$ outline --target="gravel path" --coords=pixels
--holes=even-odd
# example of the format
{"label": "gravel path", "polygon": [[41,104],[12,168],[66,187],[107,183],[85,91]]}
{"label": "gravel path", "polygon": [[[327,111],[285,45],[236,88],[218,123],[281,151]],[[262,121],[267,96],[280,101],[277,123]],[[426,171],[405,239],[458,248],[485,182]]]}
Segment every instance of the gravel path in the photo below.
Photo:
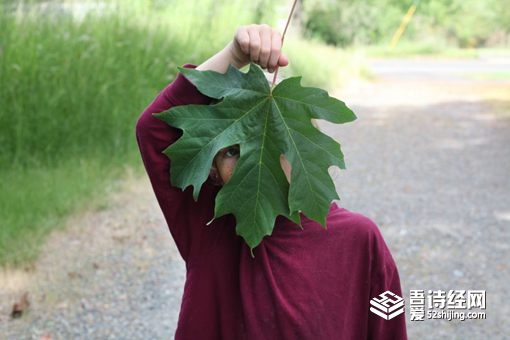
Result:
{"label": "gravel path", "polygon": [[[408,321],[409,339],[504,339],[510,332],[510,325],[506,320],[509,310],[508,268],[510,236],[510,120],[500,114],[510,110],[510,82],[430,78],[426,80],[410,77],[404,79],[386,74],[374,82],[359,84],[336,94],[354,108],[360,118],[355,123],[345,126],[324,125],[323,129],[341,139],[349,170],[335,175],[344,207],[367,214],[378,223],[399,267],[407,304],[410,289],[436,290],[481,289],[487,291],[487,320],[442,320]],[[71,218],[68,229],[53,233],[33,268],[0,271],[0,339],[172,339],[177,318],[184,277],[184,267],[165,227],[162,217],[146,180],[129,175],[121,190],[113,194],[108,207]],[[20,319],[9,318],[13,303],[25,292],[29,293],[30,307]],[[507,97],[490,98],[497,93]]]}

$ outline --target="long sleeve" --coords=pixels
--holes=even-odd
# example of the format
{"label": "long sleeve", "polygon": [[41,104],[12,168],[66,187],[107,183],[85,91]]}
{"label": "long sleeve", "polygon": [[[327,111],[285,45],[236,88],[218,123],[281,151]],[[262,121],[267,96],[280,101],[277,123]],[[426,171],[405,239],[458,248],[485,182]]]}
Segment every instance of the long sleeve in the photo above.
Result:
{"label": "long sleeve", "polygon": [[[212,206],[214,188],[208,183],[204,184],[198,203],[193,200],[190,188],[183,191],[172,186],[170,182],[170,161],[163,151],[180,137],[181,131],[171,127],[161,120],[152,115],[164,111],[174,106],[190,104],[208,104],[211,100],[200,92],[180,73],[173,82],[166,87],[142,113],[136,125],[136,137],[144,164],[156,196],[172,235],[182,256],[186,260],[192,246],[192,241],[200,239],[194,235],[194,226],[198,223],[192,223],[188,220],[192,217],[205,220]],[[194,67],[189,64],[184,67]]]}
{"label": "long sleeve", "polygon": [[[374,255],[372,263],[372,281],[370,289],[370,298],[378,298],[380,294],[384,293],[388,291],[403,298],[401,287],[400,280],[396,264],[387,246],[379,232],[377,232],[372,242]],[[368,322],[368,338],[384,340],[388,339],[397,340],[407,340],[406,322],[405,312],[389,320],[382,318],[374,313],[370,312]]]}

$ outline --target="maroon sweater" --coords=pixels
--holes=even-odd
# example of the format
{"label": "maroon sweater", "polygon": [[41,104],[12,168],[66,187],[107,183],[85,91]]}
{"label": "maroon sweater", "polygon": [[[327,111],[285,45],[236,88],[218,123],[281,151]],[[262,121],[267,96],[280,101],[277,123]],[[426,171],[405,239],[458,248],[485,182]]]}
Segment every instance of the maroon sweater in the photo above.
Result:
{"label": "maroon sweater", "polygon": [[181,132],[151,115],[177,105],[194,104],[206,104],[210,101],[180,74],[171,84],[164,89],[142,114],[136,126],[136,134],[143,160],[157,198],[177,247],[186,264],[186,279],[177,330],[174,338],[188,340],[213,339],[224,340],[255,339],[290,339],[406,339],[405,313],[388,321],[370,312],[370,299],[388,290],[402,297],[397,267],[376,225],[364,216],[350,212],[333,204],[328,215],[326,229],[303,216],[303,230],[281,216],[277,219],[272,236],[266,237],[254,251],[254,258],[245,242],[235,232],[235,219],[231,216],[225,216],[206,226],[213,216],[214,200],[218,188],[207,180],[196,203],[190,189],[183,191],[171,186],[169,176],[169,160],[161,151],[181,136]]}

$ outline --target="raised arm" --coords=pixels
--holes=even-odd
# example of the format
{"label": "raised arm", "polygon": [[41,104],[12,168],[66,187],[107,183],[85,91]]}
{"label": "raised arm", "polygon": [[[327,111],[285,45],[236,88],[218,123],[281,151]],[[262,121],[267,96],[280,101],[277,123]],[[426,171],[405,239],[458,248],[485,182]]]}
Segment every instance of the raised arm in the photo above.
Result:
{"label": "raised arm", "polygon": [[[138,143],[143,161],[154,191],[173,237],[184,259],[186,259],[192,247],[196,246],[202,229],[192,228],[187,226],[205,224],[212,217],[213,201],[217,190],[209,180],[204,185],[198,202],[194,202],[190,190],[183,191],[172,186],[170,182],[170,162],[163,151],[180,137],[181,133],[178,129],[172,128],[160,119],[153,117],[153,114],[167,110],[174,106],[192,104],[208,104],[211,100],[200,93],[181,73],[175,80],[164,89],[144,111],[137,122],[136,133]],[[287,59],[281,52],[281,35],[267,25],[250,25],[240,27],[236,32],[232,41],[221,50],[198,66],[198,70],[213,70],[224,74],[230,64],[239,68],[251,62],[255,62],[272,73],[278,66],[285,66],[289,63]],[[188,223],[190,216],[202,216],[203,220]],[[189,64],[184,67],[195,67]]]}

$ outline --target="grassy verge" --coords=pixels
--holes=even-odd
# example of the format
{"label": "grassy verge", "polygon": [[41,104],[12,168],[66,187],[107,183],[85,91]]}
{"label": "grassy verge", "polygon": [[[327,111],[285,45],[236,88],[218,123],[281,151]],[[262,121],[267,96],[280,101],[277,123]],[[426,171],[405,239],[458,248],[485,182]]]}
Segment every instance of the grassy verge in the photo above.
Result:
{"label": "grassy verge", "polygon": [[426,57],[459,59],[480,58],[491,56],[506,56],[510,55],[510,49],[496,48],[463,48],[453,47],[439,41],[419,42],[401,41],[396,47],[392,48],[388,45],[382,45],[366,46],[358,48],[368,57],[383,58],[397,58],[420,57]]}
{"label": "grassy verge", "polygon": [[99,209],[107,206],[106,193],[116,187],[116,183],[110,179],[119,177],[123,168],[118,162],[107,161],[98,157],[79,159],[68,159],[59,164],[21,169],[11,169],[1,172],[0,216],[2,216],[2,230],[0,234],[0,257],[2,264],[18,265],[26,263],[35,259],[46,236],[53,229],[62,227],[66,216],[75,212],[85,209]]}

